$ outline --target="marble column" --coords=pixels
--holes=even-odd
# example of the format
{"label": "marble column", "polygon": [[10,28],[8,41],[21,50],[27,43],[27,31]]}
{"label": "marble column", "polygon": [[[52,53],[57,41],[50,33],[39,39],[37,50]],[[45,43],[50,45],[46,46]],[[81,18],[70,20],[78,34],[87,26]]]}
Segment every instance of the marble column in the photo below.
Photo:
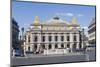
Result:
{"label": "marble column", "polygon": [[73,42],[73,34],[72,33],[68,34],[70,35],[70,42]]}
{"label": "marble column", "polygon": [[61,48],[61,37],[59,33],[57,34],[58,38],[58,48]]}
{"label": "marble column", "polygon": [[52,32],[51,37],[52,35],[52,45],[51,43],[52,47],[51,49],[54,49],[55,48],[54,44],[55,46],[54,41],[55,43],[54,36],[55,36]]}
{"label": "marble column", "polygon": [[79,49],[79,33],[76,34],[77,39],[76,37],[77,41],[77,47],[75,48]]}
{"label": "marble column", "polygon": [[67,39],[66,38],[66,33],[64,33],[63,37],[64,35],[64,48],[66,48]]}

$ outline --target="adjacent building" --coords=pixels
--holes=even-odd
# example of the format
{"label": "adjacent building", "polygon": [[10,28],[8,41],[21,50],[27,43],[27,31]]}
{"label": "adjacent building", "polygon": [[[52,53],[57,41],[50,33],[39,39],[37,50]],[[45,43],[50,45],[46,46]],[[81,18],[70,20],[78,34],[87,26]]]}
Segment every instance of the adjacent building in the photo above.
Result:
{"label": "adjacent building", "polygon": [[87,48],[87,50],[91,51],[89,50],[91,50],[95,51],[96,47],[96,22],[95,18],[93,18],[89,26],[88,27],[88,33],[89,35],[88,40],[89,44]]}
{"label": "adjacent building", "polygon": [[33,23],[30,26],[28,30],[25,34],[24,51],[26,53],[28,53],[39,54],[37,53],[41,54],[39,53],[44,54],[65,54],[63,53],[73,52],[73,49],[80,49],[84,48],[84,45],[82,44],[81,35],[80,28],[81,30],[79,23],[77,21],[76,17],[73,17],[71,22],[70,23],[66,21],[59,18],[60,17],[55,17],[52,19],[48,21],[44,22],[40,22],[40,20],[38,16],[36,16]]}
{"label": "adjacent building", "polygon": [[12,42],[11,49],[12,47],[12,52],[13,54],[13,50],[19,49],[19,45],[20,47],[19,42],[19,38],[18,40],[19,34],[19,27],[17,23],[13,18],[12,20],[12,24],[11,28],[12,34],[11,32],[12,37],[11,35],[12,39],[11,37]]}
{"label": "adjacent building", "polygon": [[95,18],[93,18],[89,26],[88,27],[89,40],[89,43],[92,44],[96,44],[96,22]]}

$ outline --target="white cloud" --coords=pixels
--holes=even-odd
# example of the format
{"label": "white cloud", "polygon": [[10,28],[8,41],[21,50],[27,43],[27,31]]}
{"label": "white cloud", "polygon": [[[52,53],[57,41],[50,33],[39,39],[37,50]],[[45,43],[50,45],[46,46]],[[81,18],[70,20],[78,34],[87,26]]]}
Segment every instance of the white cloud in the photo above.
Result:
{"label": "white cloud", "polygon": [[81,14],[76,15],[79,17],[80,17],[84,16]]}
{"label": "white cloud", "polygon": [[74,16],[81,17],[84,15],[80,14],[75,14],[70,12],[66,13],[62,12],[56,13],[57,16],[72,16],[70,17]]}
{"label": "white cloud", "polygon": [[60,12],[62,13],[56,13],[57,16],[74,16],[74,14],[72,13],[66,13]]}
{"label": "white cloud", "polygon": [[72,13],[66,13],[67,16],[74,16],[74,14]]}

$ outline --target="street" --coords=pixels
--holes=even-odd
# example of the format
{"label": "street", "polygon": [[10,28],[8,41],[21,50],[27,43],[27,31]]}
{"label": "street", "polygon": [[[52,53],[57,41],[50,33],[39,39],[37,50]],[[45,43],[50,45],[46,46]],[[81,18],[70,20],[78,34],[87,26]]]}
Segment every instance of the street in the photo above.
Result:
{"label": "street", "polygon": [[11,65],[17,66],[22,65],[31,65],[44,64],[58,63],[63,63],[67,62],[65,63],[73,62],[77,62],[90,61],[95,61],[96,57],[95,56],[95,51],[91,51],[93,52],[86,52],[85,54],[79,53],[75,54],[77,53],[73,53],[66,55],[35,55],[32,57],[33,56],[27,57],[12,57],[11,60]]}

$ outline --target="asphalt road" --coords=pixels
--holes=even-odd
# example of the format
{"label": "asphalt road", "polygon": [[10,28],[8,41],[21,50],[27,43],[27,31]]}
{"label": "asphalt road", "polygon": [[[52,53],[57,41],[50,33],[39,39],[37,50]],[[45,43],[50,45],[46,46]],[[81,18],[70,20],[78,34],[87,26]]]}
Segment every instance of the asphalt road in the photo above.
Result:
{"label": "asphalt road", "polygon": [[84,54],[85,53],[81,54],[77,54],[73,53],[75,54],[61,55],[46,55],[48,56],[44,55],[46,56],[42,55],[36,55],[35,57],[35,54],[32,58],[31,56],[29,57],[12,57],[11,60],[11,65],[17,66],[16,65],[18,66],[23,65],[32,65],[45,64],[58,63],[63,63],[67,62],[65,63],[69,62],[67,63],[71,62],[75,62],[88,61],[95,61],[96,57],[94,50],[93,52],[87,52]]}

